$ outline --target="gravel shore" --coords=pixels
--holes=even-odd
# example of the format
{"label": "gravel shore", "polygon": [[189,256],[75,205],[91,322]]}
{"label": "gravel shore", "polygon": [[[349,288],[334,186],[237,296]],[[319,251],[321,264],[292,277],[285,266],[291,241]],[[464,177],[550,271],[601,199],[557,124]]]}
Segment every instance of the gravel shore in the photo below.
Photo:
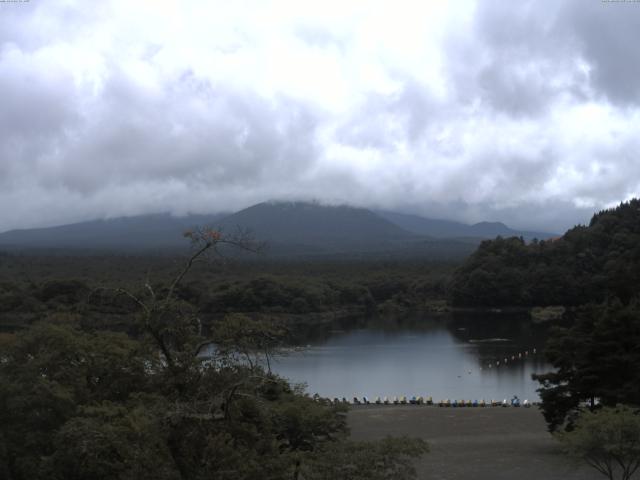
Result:
{"label": "gravel shore", "polygon": [[382,438],[388,435],[421,437],[429,443],[430,452],[422,457],[417,464],[420,479],[451,480],[597,480],[603,476],[591,468],[568,459],[560,450],[558,444],[547,431],[545,422],[538,408],[443,408],[432,406],[386,406],[368,405],[351,407],[348,418],[353,440],[369,440]]}

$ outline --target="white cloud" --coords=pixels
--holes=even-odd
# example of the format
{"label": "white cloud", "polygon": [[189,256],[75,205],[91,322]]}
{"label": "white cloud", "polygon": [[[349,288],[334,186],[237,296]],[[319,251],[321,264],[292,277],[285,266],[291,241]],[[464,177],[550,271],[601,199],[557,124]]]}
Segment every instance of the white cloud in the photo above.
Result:
{"label": "white cloud", "polygon": [[472,221],[500,219],[519,227],[560,229],[588,219],[589,212],[640,192],[638,63],[640,7],[586,2],[473,2],[202,2],[112,1],[93,3],[69,1],[0,4],[0,230],[151,211],[198,212],[234,210],[268,198],[314,199],[388,208],[400,208],[427,215]]}

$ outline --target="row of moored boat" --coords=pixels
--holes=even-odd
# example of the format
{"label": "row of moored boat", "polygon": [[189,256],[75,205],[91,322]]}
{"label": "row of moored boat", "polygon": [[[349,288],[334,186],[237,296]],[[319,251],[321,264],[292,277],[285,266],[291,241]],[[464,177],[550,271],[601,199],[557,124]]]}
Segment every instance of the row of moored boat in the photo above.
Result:
{"label": "row of moored boat", "polygon": [[[332,399],[324,399],[324,401],[334,404],[369,405],[367,404],[385,405],[436,405],[440,407],[450,407],[454,408],[461,407],[523,407],[528,408],[534,404],[526,399],[521,402],[518,397],[514,397],[510,400],[504,399],[502,401],[493,399],[487,402],[485,399],[477,400],[455,400],[446,399],[435,402],[431,396],[427,397],[415,396],[409,398],[405,396],[383,397],[376,397],[370,400],[367,396],[359,397],[354,397],[350,400],[345,397],[340,398],[336,397]],[[323,400],[318,396],[314,396],[318,401]]]}

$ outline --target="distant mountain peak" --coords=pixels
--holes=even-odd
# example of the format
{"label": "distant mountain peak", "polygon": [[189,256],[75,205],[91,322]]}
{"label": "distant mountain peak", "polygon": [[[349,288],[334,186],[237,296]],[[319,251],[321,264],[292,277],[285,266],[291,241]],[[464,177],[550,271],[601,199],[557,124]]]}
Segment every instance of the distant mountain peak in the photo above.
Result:
{"label": "distant mountain peak", "polygon": [[494,222],[484,221],[480,221],[470,226],[475,227],[487,227],[504,228],[508,228],[504,223],[495,221]]}
{"label": "distant mountain peak", "polygon": [[408,231],[418,234],[441,238],[494,238],[497,236],[521,236],[527,239],[531,239],[535,238],[542,239],[549,238],[558,234],[543,232],[533,232],[516,230],[509,227],[501,222],[493,221],[495,222],[483,221],[470,225],[455,221],[422,217],[418,215],[412,215],[395,212],[381,211],[380,215]]}

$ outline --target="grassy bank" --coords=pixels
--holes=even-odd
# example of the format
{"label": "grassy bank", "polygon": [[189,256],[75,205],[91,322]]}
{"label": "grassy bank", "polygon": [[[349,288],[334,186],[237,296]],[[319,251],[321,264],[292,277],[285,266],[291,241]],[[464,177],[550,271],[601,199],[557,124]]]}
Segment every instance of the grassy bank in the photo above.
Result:
{"label": "grassy bank", "polygon": [[429,442],[430,452],[418,460],[419,479],[464,480],[596,480],[602,477],[596,471],[582,465],[572,463],[560,450],[559,446],[548,432],[542,415],[538,409],[510,408],[461,409],[423,408],[412,406],[368,406],[352,407],[347,417],[353,438],[359,440],[383,439],[386,435],[419,437]]}

